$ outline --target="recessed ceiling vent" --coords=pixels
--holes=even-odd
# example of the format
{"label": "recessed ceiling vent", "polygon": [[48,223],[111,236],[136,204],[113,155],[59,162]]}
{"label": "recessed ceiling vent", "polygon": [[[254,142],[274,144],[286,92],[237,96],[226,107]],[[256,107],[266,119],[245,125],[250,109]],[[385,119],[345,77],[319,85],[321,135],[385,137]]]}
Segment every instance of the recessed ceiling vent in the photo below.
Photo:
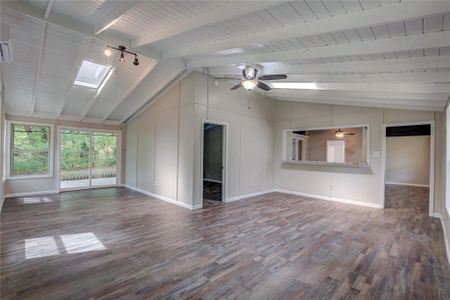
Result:
{"label": "recessed ceiling vent", "polygon": [[0,23],[0,62],[3,63],[10,63],[12,60],[12,53],[10,37],[9,30],[9,26],[3,23]]}

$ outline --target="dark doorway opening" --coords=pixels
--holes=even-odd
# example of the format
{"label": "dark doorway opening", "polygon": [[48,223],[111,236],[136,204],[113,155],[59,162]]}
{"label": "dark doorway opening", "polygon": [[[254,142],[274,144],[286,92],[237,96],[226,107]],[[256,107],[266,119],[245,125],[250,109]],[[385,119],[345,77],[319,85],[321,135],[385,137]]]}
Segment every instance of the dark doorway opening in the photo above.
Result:
{"label": "dark doorway opening", "polygon": [[404,209],[412,209],[427,216],[429,213],[429,199],[430,187],[429,185],[431,173],[430,165],[431,145],[431,126],[428,124],[418,125],[394,126],[386,127],[386,159],[385,182],[385,208]]}
{"label": "dark doorway opening", "polygon": [[223,199],[223,166],[224,126],[215,124],[205,123],[203,128],[204,132],[203,149],[203,207],[220,204]]}

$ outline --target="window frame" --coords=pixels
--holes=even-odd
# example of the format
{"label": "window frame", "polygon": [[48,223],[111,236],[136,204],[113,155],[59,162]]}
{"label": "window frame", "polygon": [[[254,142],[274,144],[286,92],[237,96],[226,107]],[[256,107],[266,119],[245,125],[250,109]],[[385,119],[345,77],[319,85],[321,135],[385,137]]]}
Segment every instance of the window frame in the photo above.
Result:
{"label": "window frame", "polygon": [[[109,79],[112,74],[113,68],[111,65],[105,65],[100,63],[94,62],[87,60],[83,60],[83,61],[78,71],[77,76],[75,79],[73,84],[75,85],[84,87],[96,90],[99,90]],[[85,62],[103,67],[107,70],[106,71],[101,80],[98,84],[80,80],[78,80],[78,76],[79,76],[84,63]]]}
{"label": "window frame", "polygon": [[444,167],[445,171],[444,182],[444,204],[448,215],[450,215],[450,187],[449,183],[450,173],[449,163],[450,159],[450,143],[449,139],[450,135],[450,121],[449,123],[450,117],[450,99],[445,106],[444,113],[444,118],[445,135],[444,139],[445,143],[444,148]]}
{"label": "window frame", "polygon": [[[69,191],[84,190],[100,188],[111,187],[117,187],[121,186],[122,178],[122,129],[107,129],[88,127],[78,126],[80,127],[72,126],[58,125],[56,134],[56,173],[58,192],[63,191]],[[103,133],[116,133],[116,147],[117,151],[116,166],[116,184],[112,185],[108,185],[94,186],[90,185],[89,187],[74,188],[66,188],[62,189],[60,184],[61,180],[60,168],[61,154],[61,130],[77,130],[84,131],[88,132],[90,141],[94,132]],[[89,154],[89,161],[91,158],[91,153]],[[91,161],[89,163],[91,167]],[[90,147],[90,152],[91,152],[91,146]]]}
{"label": "window frame", "polygon": [[[54,177],[54,124],[50,123],[43,123],[11,120],[7,120],[5,128],[6,133],[5,146],[5,159],[4,163],[5,169],[5,179],[8,180],[29,179],[50,178]],[[48,174],[28,175],[11,175],[11,167],[12,163],[11,159],[12,133],[12,124],[23,125],[38,126],[45,127],[49,127],[49,153],[48,155],[49,159]]]}

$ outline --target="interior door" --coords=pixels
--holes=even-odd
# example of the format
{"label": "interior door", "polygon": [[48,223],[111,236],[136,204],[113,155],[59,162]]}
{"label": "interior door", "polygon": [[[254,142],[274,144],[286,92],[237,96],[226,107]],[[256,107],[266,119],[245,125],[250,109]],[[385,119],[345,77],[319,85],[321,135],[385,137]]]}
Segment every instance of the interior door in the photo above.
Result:
{"label": "interior door", "polygon": [[336,163],[345,163],[345,141],[332,140],[328,140],[330,141],[327,141],[327,162]]}

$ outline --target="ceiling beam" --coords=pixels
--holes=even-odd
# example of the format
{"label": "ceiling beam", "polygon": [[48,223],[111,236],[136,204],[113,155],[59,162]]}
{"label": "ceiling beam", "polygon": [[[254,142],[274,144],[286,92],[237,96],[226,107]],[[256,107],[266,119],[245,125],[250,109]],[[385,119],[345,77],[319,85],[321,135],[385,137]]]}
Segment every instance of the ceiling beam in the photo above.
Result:
{"label": "ceiling beam", "polygon": [[50,13],[53,8],[54,4],[55,4],[56,0],[49,0],[47,4],[47,5],[44,15],[44,19],[47,19],[49,17]]}
{"label": "ceiling beam", "polygon": [[269,8],[270,7],[282,4],[284,1],[232,1],[227,4],[198,15],[178,23],[171,27],[160,31],[144,33],[141,37],[134,39],[131,44],[135,48],[140,47],[187,32],[198,28],[204,26],[220,22],[229,19]]}
{"label": "ceiling beam", "polygon": [[321,90],[299,90],[277,89],[273,89],[269,92],[261,92],[265,95],[271,97],[307,97],[312,96],[347,97],[365,98],[390,99],[407,100],[412,102],[419,101],[428,101],[432,103],[436,101],[440,102],[445,101],[448,97],[449,93],[438,93],[434,94],[426,93],[405,93],[397,92],[375,91],[367,92],[369,91],[343,91]]}
{"label": "ceiling beam", "polygon": [[450,83],[450,71],[446,71],[429,71],[425,72],[421,71],[415,72],[381,73],[367,74],[323,74],[289,74],[287,80],[283,80],[283,82],[304,82],[327,83],[424,83],[428,84],[433,83]]}
{"label": "ceiling beam", "polygon": [[355,98],[345,97],[342,99],[334,97],[276,97],[275,100],[290,101],[295,102],[318,103],[322,104],[343,105],[356,106],[376,108],[384,108],[407,109],[411,110],[432,111],[443,111],[445,105],[440,103],[435,105],[430,105],[430,103],[400,103],[395,99],[366,99],[366,101],[361,101],[361,98]]}
{"label": "ceiling beam", "polygon": [[107,29],[119,20],[120,18],[131,10],[138,6],[141,2],[139,1],[122,1],[124,2],[119,2],[115,8],[109,13],[97,22],[94,26],[94,34],[97,35],[101,33]]}
{"label": "ceiling beam", "polygon": [[133,91],[146,77],[150,75],[157,65],[158,64],[150,64],[137,80],[131,85],[126,94],[124,97],[112,105],[111,106],[109,110],[107,110],[101,119],[102,122],[106,121],[110,116],[123,101],[128,98]]}
{"label": "ceiling beam", "polygon": [[317,90],[349,91],[372,92],[380,92],[378,91],[401,93],[420,93],[435,94],[439,94],[443,93],[450,94],[450,84],[402,84],[394,83],[396,84],[386,83],[317,83]]}
{"label": "ceiling beam", "polygon": [[387,24],[450,11],[450,2],[446,1],[437,2],[415,1],[407,1],[356,12],[320,20],[254,33],[213,42],[204,43],[189,47],[181,47],[163,52],[161,56],[165,58],[172,57],[179,57],[205,53],[209,53],[221,50],[243,47],[253,44],[296,38],[348,30],[356,28],[362,28],[382,24]]}
{"label": "ceiling beam", "polygon": [[188,61],[187,68],[199,68],[213,66],[220,66],[233,64],[248,63],[277,62],[301,60],[343,56],[364,55],[379,53],[397,52],[420,49],[450,47],[450,31],[437,32],[410,36],[383,39],[371,41],[320,47],[304,49],[270,52],[258,54],[224,56]]}
{"label": "ceiling beam", "polygon": [[[393,59],[387,59],[367,61],[350,62],[330,63],[309,64],[287,65],[281,63],[270,66],[266,66],[262,67],[262,74],[298,74],[321,73],[349,73],[368,72],[372,73],[381,72],[400,72],[416,70],[446,69],[450,68],[450,56],[426,56],[424,57],[413,57]],[[223,66],[221,67],[212,67],[208,69],[208,74],[213,77],[228,76],[232,77],[236,76],[241,77],[243,72],[236,66]]]}
{"label": "ceiling beam", "polygon": [[[109,72],[109,74],[105,77],[104,81],[103,86],[101,85],[95,94],[90,100],[88,105],[86,106],[85,110],[81,113],[80,117],[80,121],[82,121],[87,118],[87,116],[89,112],[94,106],[101,93],[101,92],[108,84],[110,78],[114,73],[116,66],[117,68],[117,62],[111,69]],[[101,90],[100,88],[101,86]]]}
{"label": "ceiling beam", "polygon": [[42,25],[43,26],[42,31],[42,35],[40,43],[39,54],[35,72],[36,72],[34,79],[34,83],[33,90],[31,107],[30,116],[34,115],[35,110],[37,93],[38,85],[40,81],[40,77],[42,65],[42,62],[45,49],[45,45],[47,36],[47,23],[44,22]]}
{"label": "ceiling beam", "polygon": [[[123,45],[131,49],[131,41],[118,34],[104,32],[97,35],[94,34],[94,27],[77,21],[68,17],[54,12],[46,19],[43,18],[44,12],[41,8],[29,4],[23,1],[1,1],[0,4],[1,9],[7,11],[23,15],[46,22],[51,25],[69,30],[85,36],[91,38],[110,44],[117,45]],[[136,52],[141,55],[160,60],[161,57],[160,52],[146,47],[141,47]]]}
{"label": "ceiling beam", "polygon": [[71,78],[64,90],[64,95],[62,95],[62,100],[63,100],[61,105],[58,109],[57,115],[57,119],[61,118],[68,100],[68,95],[73,87],[74,86],[74,82],[78,74],[78,70],[79,70],[82,64],[83,60],[87,54],[90,48],[93,41],[93,39],[89,37],[83,41],[79,50],[78,51],[73,68],[70,69]]}
{"label": "ceiling beam", "polygon": [[369,74],[290,74],[288,78],[287,82],[311,82],[322,83],[320,82],[329,83],[450,83],[450,71],[432,71],[428,72],[387,73]]}

